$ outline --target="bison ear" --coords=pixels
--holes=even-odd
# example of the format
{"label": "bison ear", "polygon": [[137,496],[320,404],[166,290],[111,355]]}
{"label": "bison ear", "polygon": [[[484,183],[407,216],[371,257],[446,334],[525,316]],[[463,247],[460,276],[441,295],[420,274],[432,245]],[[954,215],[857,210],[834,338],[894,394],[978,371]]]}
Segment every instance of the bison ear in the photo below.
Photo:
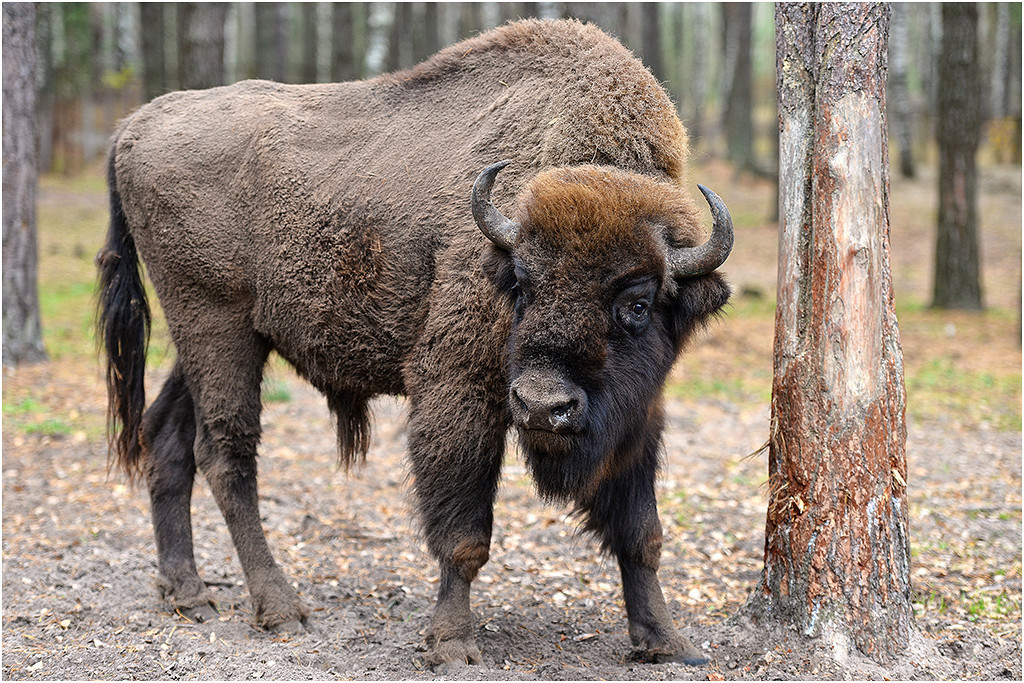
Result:
{"label": "bison ear", "polygon": [[482,250],[481,259],[481,266],[485,275],[498,290],[513,299],[515,298],[514,289],[516,285],[514,266],[511,255],[508,251],[493,244],[488,243]]}
{"label": "bison ear", "polygon": [[707,324],[714,315],[718,314],[728,301],[732,290],[720,273],[714,272],[695,278],[678,278],[676,291],[672,307],[670,330],[678,352],[695,330]]}

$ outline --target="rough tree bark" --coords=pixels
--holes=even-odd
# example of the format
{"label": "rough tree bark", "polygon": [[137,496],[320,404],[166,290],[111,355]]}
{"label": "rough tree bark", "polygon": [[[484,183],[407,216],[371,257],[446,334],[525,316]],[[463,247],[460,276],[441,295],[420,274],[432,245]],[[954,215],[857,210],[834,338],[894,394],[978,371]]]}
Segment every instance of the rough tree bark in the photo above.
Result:
{"label": "rough tree bark", "polygon": [[37,284],[36,198],[37,174],[36,135],[36,43],[36,9],[34,3],[4,3],[2,10],[2,87],[3,101],[2,124],[2,175],[2,232],[3,283],[2,306],[2,361],[5,366],[46,360],[46,353],[42,341]]}
{"label": "rough tree bark", "polygon": [[744,611],[757,623],[785,624],[811,636],[824,636],[837,651],[852,646],[882,662],[890,659],[908,645],[913,623],[910,588],[905,451],[905,395],[901,349],[893,301],[889,257],[888,174],[885,99],[886,47],[890,8],[884,4],[779,4],[775,7],[781,151],[779,264],[764,572]]}
{"label": "rough tree bark", "polygon": [[970,3],[950,3],[942,5],[942,34],[938,88],[938,123],[936,132],[939,151],[939,202],[933,297],[933,308],[979,310],[983,307],[979,264],[976,155],[981,132],[981,80],[977,65],[978,47],[977,33],[978,19],[977,5]]}

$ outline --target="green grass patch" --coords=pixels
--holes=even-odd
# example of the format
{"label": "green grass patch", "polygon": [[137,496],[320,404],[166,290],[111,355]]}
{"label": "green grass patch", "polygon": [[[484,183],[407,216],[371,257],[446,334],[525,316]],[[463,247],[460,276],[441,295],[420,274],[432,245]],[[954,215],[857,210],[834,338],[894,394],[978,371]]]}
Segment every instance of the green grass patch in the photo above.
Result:
{"label": "green grass patch", "polygon": [[45,436],[66,436],[71,434],[75,428],[71,421],[63,416],[55,415],[53,411],[41,401],[33,397],[23,397],[15,399],[5,397],[2,406],[4,428],[24,435]]}
{"label": "green grass patch", "polygon": [[960,422],[979,424],[986,422],[996,429],[1021,431],[1021,373],[999,373],[971,370],[959,367],[954,358],[948,355],[925,359],[921,364],[907,367],[905,379],[908,398],[908,413],[919,419],[941,419],[954,414]]}
{"label": "green grass patch", "polygon": [[56,418],[46,418],[41,421],[29,424],[23,427],[23,432],[30,435],[63,436],[71,434],[72,430],[72,425],[62,419]]}
{"label": "green grass patch", "polygon": [[287,384],[278,378],[271,376],[265,376],[262,385],[262,399],[264,403],[285,403],[291,401],[292,397],[290,390]]}

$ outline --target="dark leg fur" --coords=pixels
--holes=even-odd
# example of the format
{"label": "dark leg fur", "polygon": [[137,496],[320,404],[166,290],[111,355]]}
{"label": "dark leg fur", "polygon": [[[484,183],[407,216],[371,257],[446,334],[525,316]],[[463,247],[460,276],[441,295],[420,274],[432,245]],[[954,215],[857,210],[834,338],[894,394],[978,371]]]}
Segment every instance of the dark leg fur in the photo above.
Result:
{"label": "dark leg fur", "polygon": [[409,425],[409,447],[420,514],[429,550],[439,563],[441,575],[437,601],[428,635],[428,663],[435,667],[460,662],[475,664],[480,662],[481,654],[474,641],[474,622],[469,600],[471,583],[488,559],[493,517],[493,505],[504,447],[505,424],[501,420],[502,411],[471,396],[453,396],[439,390],[426,404],[414,400]]}
{"label": "dark leg fur", "polygon": [[174,607],[195,620],[204,621],[214,616],[212,595],[199,577],[194,559],[190,512],[190,502],[196,468],[193,450],[195,435],[195,418],[193,402],[179,364],[175,366],[157,398],[146,412],[142,422],[142,445],[144,453],[144,468],[150,495],[152,516],[158,555],[158,584],[163,598],[171,601]]}
{"label": "dark leg fur", "polygon": [[204,319],[186,327],[177,327],[176,341],[195,406],[195,463],[203,473],[226,521],[247,582],[257,623],[274,630],[299,631],[309,613],[272,557],[263,531],[258,507],[256,458],[260,427],[262,369],[269,352],[269,343],[253,331],[245,318],[234,309],[222,309],[209,305],[198,309],[204,311]]}
{"label": "dark leg fur", "polygon": [[648,434],[646,443],[640,445],[644,452],[635,464],[600,485],[593,500],[580,507],[589,515],[585,527],[599,536],[605,549],[616,557],[620,566],[631,640],[636,648],[632,657],[645,662],[679,661],[691,665],[703,664],[708,661],[695,646],[677,632],[672,622],[657,576],[662,544],[662,532],[657,513],[654,485],[660,434],[659,428]]}
{"label": "dark leg fur", "polygon": [[[188,340],[189,356],[196,352],[202,360],[188,380],[196,401],[196,463],[203,472],[225,520],[245,575],[258,625],[270,629],[300,632],[309,612],[270,553],[260,519],[256,483],[256,449],[260,434],[260,383],[270,344],[248,328],[248,321],[232,321],[234,310],[207,319],[205,326],[195,326],[204,333]],[[179,351],[186,352],[180,343]]]}

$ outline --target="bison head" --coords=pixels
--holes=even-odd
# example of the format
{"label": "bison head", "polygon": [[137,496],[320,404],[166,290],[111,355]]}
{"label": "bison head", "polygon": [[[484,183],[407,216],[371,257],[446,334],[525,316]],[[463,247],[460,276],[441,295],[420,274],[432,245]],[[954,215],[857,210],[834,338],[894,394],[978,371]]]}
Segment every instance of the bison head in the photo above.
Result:
{"label": "bison head", "polygon": [[506,295],[514,313],[508,349],[508,408],[540,493],[551,499],[586,501],[602,480],[622,470],[657,446],[662,424],[661,391],[667,374],[691,332],[726,303],[730,289],[715,269],[724,262],[732,247],[732,223],[724,203],[713,193],[701,187],[712,208],[714,231],[704,244],[698,206],[675,185],[609,167],[589,166],[551,169],[534,177],[519,195],[516,221],[503,216],[488,198],[496,175],[508,161],[484,169],[474,185],[472,203],[477,224],[493,244],[484,255],[484,268],[494,285]]}

